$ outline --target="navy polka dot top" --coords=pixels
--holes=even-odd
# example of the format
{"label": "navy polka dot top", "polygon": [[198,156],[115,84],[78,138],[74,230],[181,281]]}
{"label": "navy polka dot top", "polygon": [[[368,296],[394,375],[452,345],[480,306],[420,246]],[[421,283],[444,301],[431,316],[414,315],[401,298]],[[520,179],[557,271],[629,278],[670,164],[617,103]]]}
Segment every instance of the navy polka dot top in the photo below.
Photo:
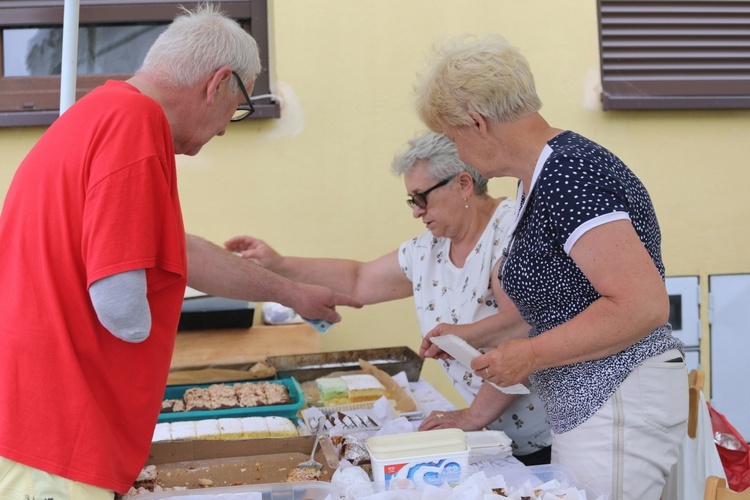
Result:
{"label": "navy polka dot top", "polygon": [[[600,297],[568,254],[577,239],[589,229],[614,220],[629,219],[662,276],[664,272],[660,249],[661,236],[657,219],[648,192],[635,174],[608,150],[577,134],[567,131],[550,140],[544,154],[549,156],[537,167],[531,189],[524,204],[506,262],[500,272],[503,288],[518,308],[524,320],[532,326],[530,337],[538,335],[573,318]],[[606,358],[541,370],[532,374],[531,379],[546,409],[552,429],[557,433],[566,432],[583,423],[605,403],[634,368],[646,359],[674,348],[682,349],[682,343],[671,335],[671,326],[667,323],[627,349]]]}

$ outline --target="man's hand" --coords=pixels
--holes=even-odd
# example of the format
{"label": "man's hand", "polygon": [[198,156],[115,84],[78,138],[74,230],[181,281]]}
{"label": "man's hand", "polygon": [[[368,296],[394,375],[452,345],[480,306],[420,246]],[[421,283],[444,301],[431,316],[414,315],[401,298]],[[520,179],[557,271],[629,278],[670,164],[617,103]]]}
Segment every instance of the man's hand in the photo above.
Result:
{"label": "man's hand", "polygon": [[[277,302],[293,309],[305,318],[337,322],[341,319],[334,309],[338,305],[362,307],[360,302],[326,287],[308,284],[288,278],[250,260],[241,258],[222,248],[202,238],[192,235],[187,235],[188,275],[188,285],[207,294],[240,300]],[[249,243],[251,247],[258,248],[265,244],[251,238]]]}
{"label": "man's hand", "polygon": [[335,306],[340,305],[358,308],[362,307],[361,303],[346,295],[340,294],[328,288],[319,286],[300,283],[296,283],[296,291],[284,305],[291,308],[301,316],[305,318],[326,320],[332,323],[340,322],[341,316],[335,311]]}

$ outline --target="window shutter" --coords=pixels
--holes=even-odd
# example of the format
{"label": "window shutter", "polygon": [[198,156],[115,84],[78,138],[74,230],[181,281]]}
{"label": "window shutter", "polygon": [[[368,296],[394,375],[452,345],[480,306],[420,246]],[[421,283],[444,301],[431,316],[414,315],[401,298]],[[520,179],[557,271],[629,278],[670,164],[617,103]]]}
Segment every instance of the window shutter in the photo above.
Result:
{"label": "window shutter", "polygon": [[687,109],[750,108],[750,0],[721,1],[717,0],[598,0],[602,91],[601,96],[604,109]]}

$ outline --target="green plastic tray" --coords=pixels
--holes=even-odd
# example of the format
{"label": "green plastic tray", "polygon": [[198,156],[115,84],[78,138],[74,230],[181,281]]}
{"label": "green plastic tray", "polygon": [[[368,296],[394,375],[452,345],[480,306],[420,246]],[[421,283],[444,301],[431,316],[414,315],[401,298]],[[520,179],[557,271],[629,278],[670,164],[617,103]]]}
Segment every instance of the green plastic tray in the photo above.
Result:
{"label": "green plastic tray", "polygon": [[[291,401],[289,404],[260,406],[243,408],[237,408],[210,410],[197,410],[181,412],[161,413],[157,422],[167,422],[211,419],[256,416],[277,416],[289,418],[295,418],[298,412],[305,402],[301,386],[294,377],[282,379],[266,380],[266,382],[282,384],[287,387]],[[213,384],[203,384],[199,385],[184,385],[168,386],[165,391],[164,399],[181,399],[187,390],[194,387],[206,388]],[[259,381],[232,381],[223,383],[230,385],[236,383],[256,383]]]}

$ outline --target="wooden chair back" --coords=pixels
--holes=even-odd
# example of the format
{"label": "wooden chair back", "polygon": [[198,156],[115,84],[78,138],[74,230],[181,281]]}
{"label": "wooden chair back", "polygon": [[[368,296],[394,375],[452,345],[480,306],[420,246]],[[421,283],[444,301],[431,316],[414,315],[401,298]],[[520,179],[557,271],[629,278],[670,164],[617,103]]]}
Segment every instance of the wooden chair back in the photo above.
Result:
{"label": "wooden chair back", "polygon": [[688,427],[687,431],[690,438],[695,439],[697,430],[699,406],[700,402],[700,394],[703,389],[705,381],[705,373],[701,370],[691,370],[688,375],[689,387],[689,404]]}
{"label": "wooden chair back", "polygon": [[706,487],[704,495],[704,500],[750,500],[750,488],[745,489],[743,492],[736,492],[727,487],[726,479],[714,476],[709,476],[706,480]]}

